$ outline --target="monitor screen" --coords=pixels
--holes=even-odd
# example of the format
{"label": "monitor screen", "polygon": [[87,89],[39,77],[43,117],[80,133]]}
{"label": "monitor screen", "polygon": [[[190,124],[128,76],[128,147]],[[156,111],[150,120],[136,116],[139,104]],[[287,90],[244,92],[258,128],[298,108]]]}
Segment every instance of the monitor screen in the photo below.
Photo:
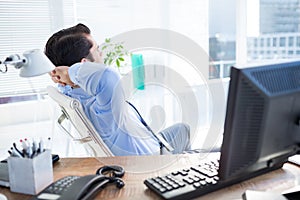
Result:
{"label": "monitor screen", "polygon": [[228,96],[226,116],[223,140],[221,151],[219,175],[221,180],[236,179],[246,179],[281,167],[287,161],[288,157],[295,154],[299,151],[300,137],[300,128],[299,124],[300,116],[300,61],[293,61],[293,62],[273,64],[237,69],[239,68],[231,67],[231,77]]}

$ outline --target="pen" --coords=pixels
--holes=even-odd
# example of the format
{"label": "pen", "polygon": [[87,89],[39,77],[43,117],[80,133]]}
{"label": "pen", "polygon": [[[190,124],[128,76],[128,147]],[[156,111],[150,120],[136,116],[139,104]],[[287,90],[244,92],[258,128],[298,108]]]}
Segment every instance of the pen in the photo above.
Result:
{"label": "pen", "polygon": [[22,138],[20,141],[22,145],[23,150],[27,149],[27,145],[25,141],[26,140],[22,140]]}
{"label": "pen", "polygon": [[44,152],[44,142],[42,138],[41,137],[39,144],[39,151],[40,153]]}
{"label": "pen", "polygon": [[36,155],[37,151],[33,151],[31,156],[29,157],[32,158]]}
{"label": "pen", "polygon": [[30,141],[27,141],[27,147],[26,152],[28,157],[31,158],[33,153],[33,151],[32,146]]}
{"label": "pen", "polygon": [[16,151],[12,146],[11,149],[11,156],[16,157],[24,157]]}
{"label": "pen", "polygon": [[33,142],[32,146],[33,152],[36,152],[38,149],[38,144],[36,140],[34,139],[33,138]]}
{"label": "pen", "polygon": [[23,155],[29,158],[31,158],[33,153],[33,151],[32,147],[31,142],[27,140],[27,139],[26,137],[23,141],[21,138],[20,143],[21,141],[23,149],[22,152],[23,150]]}
{"label": "pen", "polygon": [[24,157],[23,153],[18,149],[15,142],[13,144],[14,149],[21,155],[23,156],[21,157]]}

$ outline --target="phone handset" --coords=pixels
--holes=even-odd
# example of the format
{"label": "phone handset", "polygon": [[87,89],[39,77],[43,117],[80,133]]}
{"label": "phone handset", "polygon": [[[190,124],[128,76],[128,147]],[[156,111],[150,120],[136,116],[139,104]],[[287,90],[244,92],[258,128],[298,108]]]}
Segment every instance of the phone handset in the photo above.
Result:
{"label": "phone handset", "polygon": [[88,175],[80,178],[76,180],[68,190],[62,195],[60,199],[65,199],[84,200],[88,200],[92,198],[93,196],[99,192],[100,188],[102,188],[107,184],[116,182],[116,186],[121,189],[124,185],[124,183],[121,178],[114,177],[110,177],[95,175]]}
{"label": "phone handset", "polygon": [[98,192],[100,191],[98,190],[109,182],[106,177],[97,175],[88,175],[79,178],[73,182],[71,186],[64,192],[62,194],[60,198],[61,199],[67,199],[82,200],[89,199],[93,196]]}
{"label": "phone handset", "polygon": [[33,198],[34,199],[44,200],[47,199],[58,200],[56,199],[65,200],[70,200],[68,199],[77,200],[87,200],[91,199],[103,188],[109,183],[115,183],[118,188],[122,188],[125,184],[121,178],[125,172],[123,168],[119,166],[113,166],[103,166],[97,170],[95,175],[79,176],[66,176],[54,182]]}

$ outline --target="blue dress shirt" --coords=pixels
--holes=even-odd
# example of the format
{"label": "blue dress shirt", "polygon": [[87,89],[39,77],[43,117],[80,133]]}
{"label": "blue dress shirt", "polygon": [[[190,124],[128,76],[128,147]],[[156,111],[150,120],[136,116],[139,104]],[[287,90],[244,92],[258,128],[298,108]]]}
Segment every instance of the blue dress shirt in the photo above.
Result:
{"label": "blue dress shirt", "polygon": [[146,128],[141,122],[141,120],[136,112],[130,105],[126,103],[120,77],[118,73],[114,69],[103,64],[88,62],[81,63],[77,63],[71,66],[68,71],[71,81],[81,87],[72,89],[70,86],[60,86],[60,90],[65,94],[80,101],[86,114],[100,135],[103,140],[110,149],[114,155],[122,156],[125,155],[144,155],[159,154],[159,144],[155,137]]}

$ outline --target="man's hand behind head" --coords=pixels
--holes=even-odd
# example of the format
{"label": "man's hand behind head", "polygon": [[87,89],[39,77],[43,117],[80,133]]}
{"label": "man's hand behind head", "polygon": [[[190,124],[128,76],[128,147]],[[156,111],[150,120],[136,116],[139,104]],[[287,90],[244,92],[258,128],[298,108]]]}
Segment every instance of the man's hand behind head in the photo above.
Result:
{"label": "man's hand behind head", "polygon": [[76,86],[70,79],[68,72],[69,67],[67,66],[59,66],[54,69],[54,70],[50,72],[50,75],[52,79],[55,83],[58,83],[65,86],[66,85],[71,85],[69,86],[74,87]]}

